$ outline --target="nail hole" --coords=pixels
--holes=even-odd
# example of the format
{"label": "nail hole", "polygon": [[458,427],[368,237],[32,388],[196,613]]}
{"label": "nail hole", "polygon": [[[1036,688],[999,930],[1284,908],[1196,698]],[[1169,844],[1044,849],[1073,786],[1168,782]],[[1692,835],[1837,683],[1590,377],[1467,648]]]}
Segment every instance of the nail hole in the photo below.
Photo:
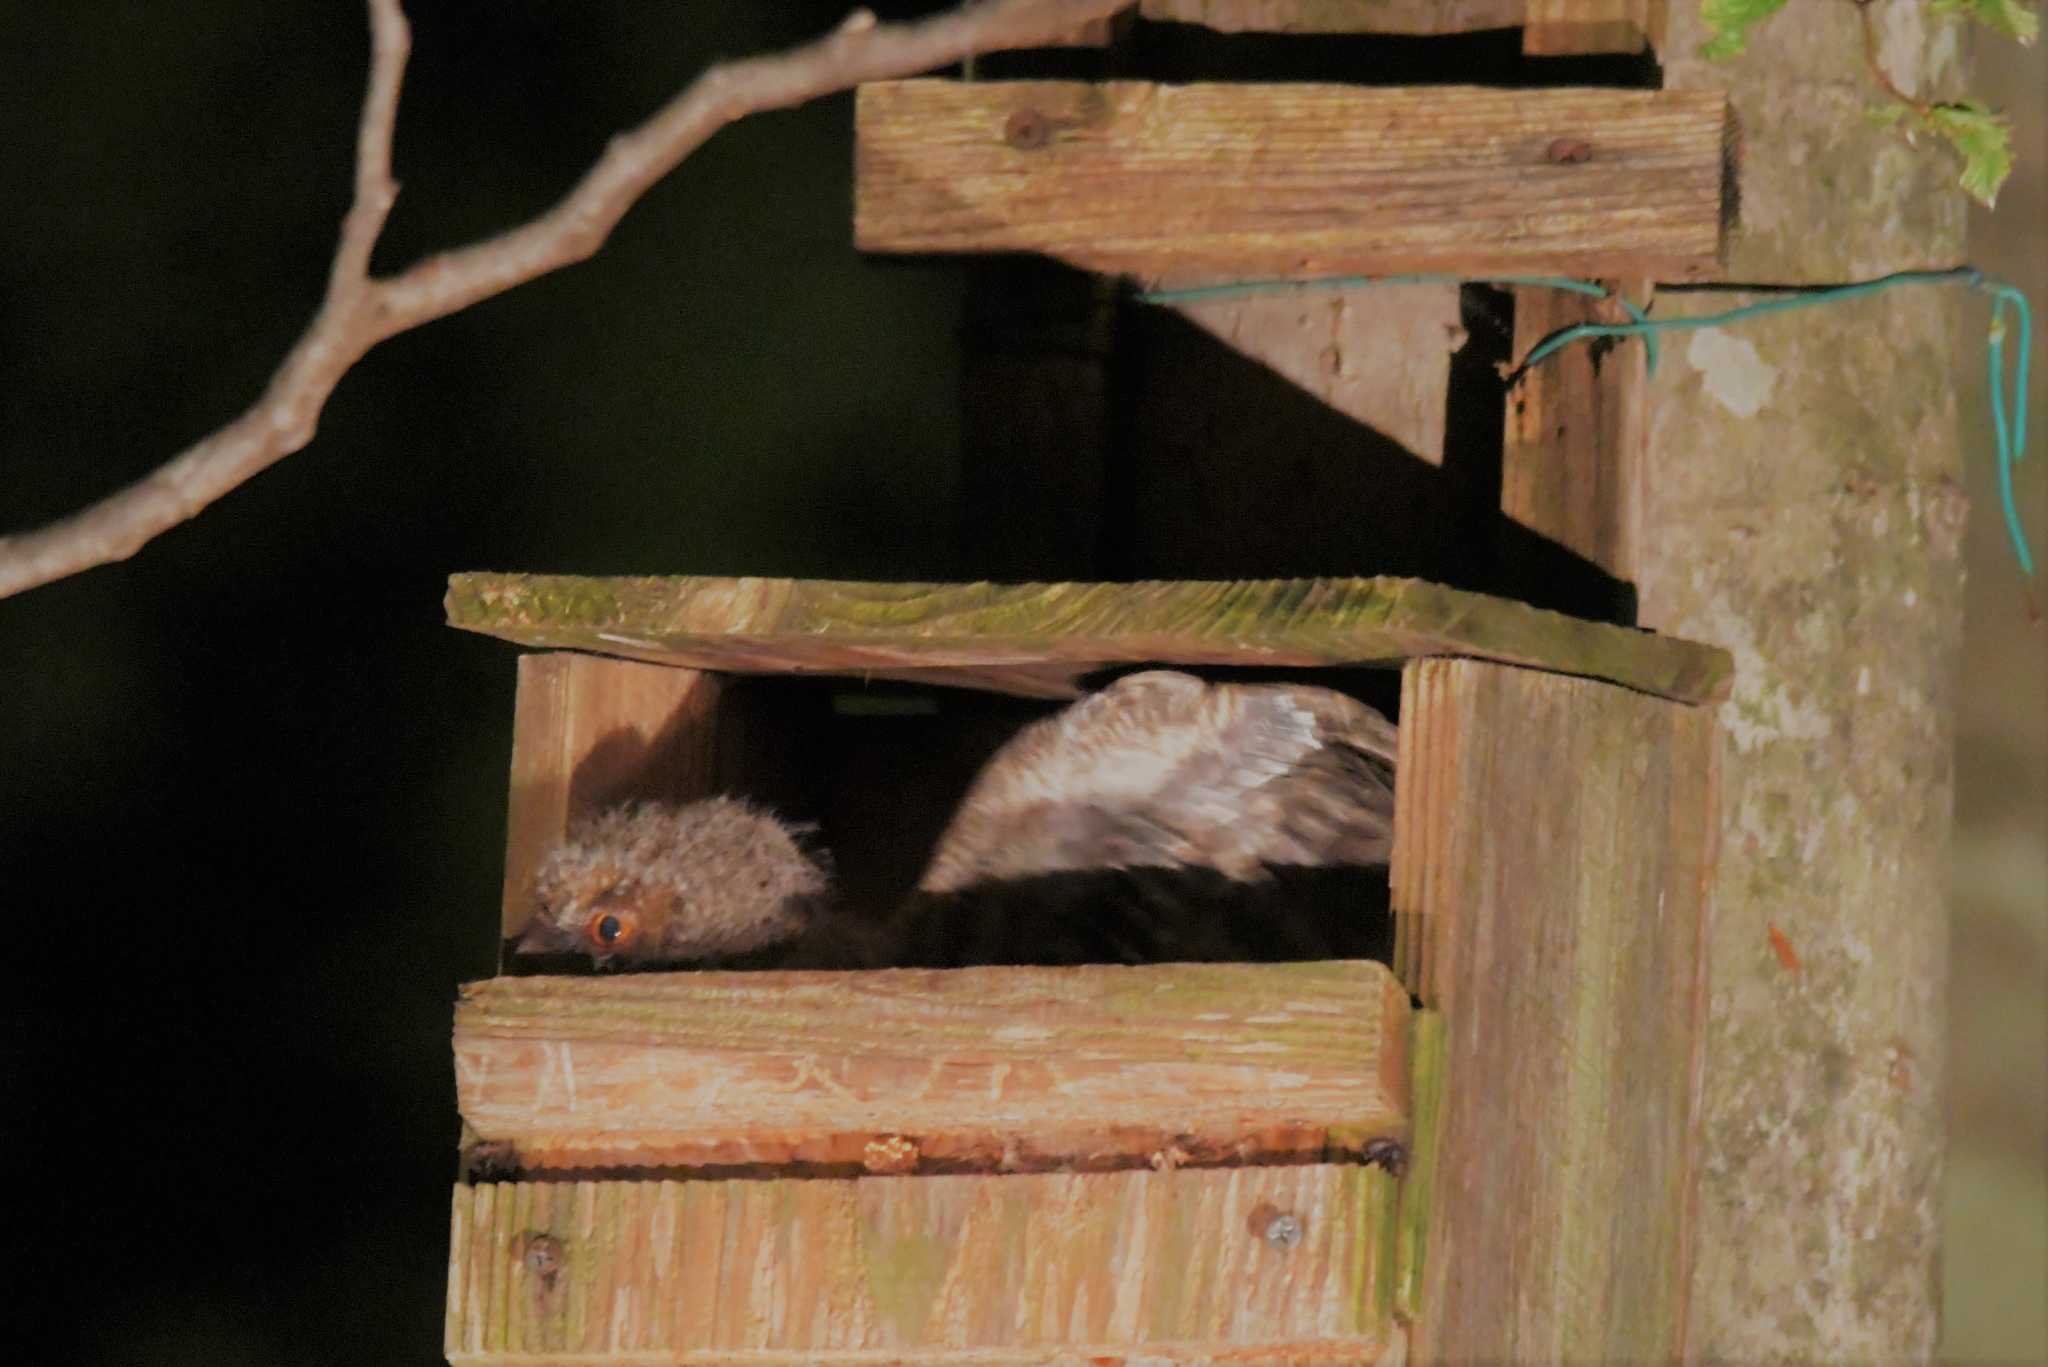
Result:
{"label": "nail hole", "polygon": [[1005,122],[1003,136],[1007,144],[1021,150],[1034,150],[1045,146],[1051,139],[1051,124],[1038,110],[1028,108],[1012,112]]}

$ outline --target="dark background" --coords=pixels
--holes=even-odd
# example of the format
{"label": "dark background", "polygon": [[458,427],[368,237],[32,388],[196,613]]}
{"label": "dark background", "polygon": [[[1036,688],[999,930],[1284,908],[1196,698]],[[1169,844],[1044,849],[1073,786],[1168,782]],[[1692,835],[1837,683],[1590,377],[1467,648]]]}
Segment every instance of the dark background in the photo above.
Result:
{"label": "dark background", "polygon": [[[440,624],[445,576],[466,569],[945,578],[980,572],[960,526],[962,265],[862,261],[850,243],[850,96],[727,128],[640,203],[599,257],[380,346],[341,382],[313,444],[125,562],[0,602],[0,901],[14,935],[4,1167],[26,1196],[8,1233],[11,1317],[56,1338],[36,1362],[207,1363],[438,1362],[456,1132],[447,1032],[455,984],[493,969],[514,649]],[[368,40],[360,4],[9,5],[0,19],[0,527],[37,526],[131,482],[251,403],[318,303],[347,194]],[[376,261],[386,271],[525,219],[558,198],[616,130],[639,121],[708,61],[799,41],[838,21],[844,4],[782,3],[742,15],[714,5],[416,2],[395,168],[404,188]]]}
{"label": "dark background", "polygon": [[[470,568],[942,578],[954,572],[959,267],[863,263],[850,245],[850,96],[728,128],[638,206],[599,258],[381,346],[341,382],[312,444],[124,563],[0,602],[0,883],[21,970],[8,1000],[7,1172],[66,1201],[9,1230],[13,1320],[58,1335],[43,1361],[240,1364],[438,1361],[457,1127],[448,1037],[455,984],[493,971],[515,650],[441,625],[446,575]],[[9,528],[37,525],[129,483],[251,403],[317,305],[348,194],[368,45],[362,4],[198,3],[0,9],[5,141],[0,157],[0,514]],[[617,130],[640,120],[712,59],[798,42],[834,24],[845,7],[413,2],[415,42],[395,153],[402,194],[376,259],[383,271],[531,217],[561,195]]]}

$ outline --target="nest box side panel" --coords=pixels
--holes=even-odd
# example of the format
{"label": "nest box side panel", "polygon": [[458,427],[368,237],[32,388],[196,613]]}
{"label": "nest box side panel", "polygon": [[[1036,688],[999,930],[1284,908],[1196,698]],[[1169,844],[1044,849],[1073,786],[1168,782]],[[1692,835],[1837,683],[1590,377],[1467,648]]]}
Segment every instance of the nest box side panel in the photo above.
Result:
{"label": "nest box side panel", "polygon": [[[1522,374],[1508,392],[1500,506],[1508,518],[1542,538],[1528,547],[1511,544],[1507,558],[1534,579],[1556,570],[1538,560],[1533,547],[1562,547],[1598,567],[1617,581],[1634,583],[1640,510],[1639,481],[1646,443],[1645,408],[1646,348],[1631,344],[1603,351],[1591,346],[1568,347]],[[1513,355],[1523,357],[1548,336],[1579,323],[1625,323],[1629,317],[1618,301],[1554,289],[1524,288],[1515,291]],[[1650,299],[1648,283],[1608,282],[1640,307]]]}
{"label": "nest box side panel", "polygon": [[1717,817],[1715,721],[1711,712],[1595,683],[1471,660],[1414,661],[1404,679],[1402,784],[1392,876],[1405,980],[1442,1016],[1446,1042],[1435,1185],[1416,1345],[1422,1361],[1667,1359],[1684,1356],[1706,989],[1705,939]]}
{"label": "nest box side panel", "polygon": [[519,660],[508,810],[507,858],[501,933],[509,941],[523,932],[531,912],[533,877],[545,855],[576,821],[623,800],[638,798],[695,799],[711,791],[719,680],[701,671],[571,653],[523,655]]}
{"label": "nest box side panel", "polygon": [[878,1364],[1012,1364],[1097,1361],[1365,1364],[1401,1358],[1389,1308],[1393,1181],[1383,1170],[1349,1164],[1162,1172],[753,1181],[499,1183],[455,1188],[444,1349],[451,1364]]}

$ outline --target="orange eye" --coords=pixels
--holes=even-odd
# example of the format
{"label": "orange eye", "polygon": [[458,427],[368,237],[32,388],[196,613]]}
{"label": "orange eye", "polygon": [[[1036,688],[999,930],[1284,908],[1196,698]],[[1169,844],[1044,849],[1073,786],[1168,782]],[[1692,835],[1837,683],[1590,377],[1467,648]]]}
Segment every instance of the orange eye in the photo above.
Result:
{"label": "orange eye", "polygon": [[638,930],[637,918],[629,911],[605,910],[592,915],[585,927],[586,938],[597,953],[606,954],[620,951],[630,944]]}

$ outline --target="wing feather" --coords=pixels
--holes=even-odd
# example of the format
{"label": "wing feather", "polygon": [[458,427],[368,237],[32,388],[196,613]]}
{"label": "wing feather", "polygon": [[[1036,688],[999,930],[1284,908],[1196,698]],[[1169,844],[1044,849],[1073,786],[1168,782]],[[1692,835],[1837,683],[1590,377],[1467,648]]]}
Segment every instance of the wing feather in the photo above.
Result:
{"label": "wing feather", "polygon": [[927,892],[950,893],[984,882],[1094,869],[1185,866],[1211,868],[1239,881],[1261,878],[1268,866],[1383,865],[1390,853],[1396,728],[1377,711],[1339,692],[1303,685],[1213,685],[1174,671],[1148,671],[1127,677],[1062,712],[1026,728],[994,757],[969,790],[919,885]]}

